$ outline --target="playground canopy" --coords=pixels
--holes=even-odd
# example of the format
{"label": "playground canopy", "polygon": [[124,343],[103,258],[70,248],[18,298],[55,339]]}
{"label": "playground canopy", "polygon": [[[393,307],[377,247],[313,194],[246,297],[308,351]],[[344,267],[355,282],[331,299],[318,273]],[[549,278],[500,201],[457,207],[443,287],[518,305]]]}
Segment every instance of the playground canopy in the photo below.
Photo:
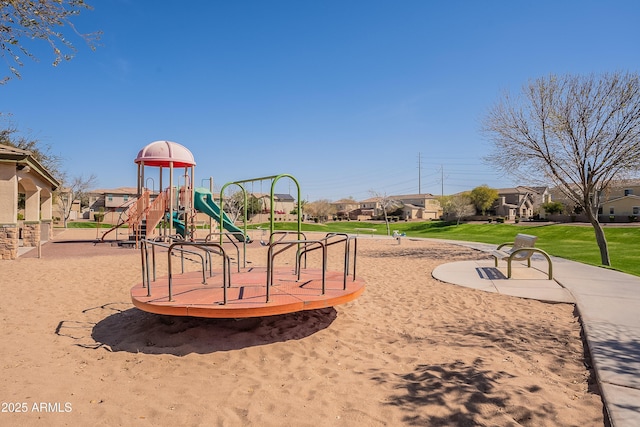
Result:
{"label": "playground canopy", "polygon": [[138,154],[135,163],[139,164],[143,163],[145,166],[166,167],[172,166],[177,168],[182,167],[190,167],[196,165],[193,155],[187,148],[175,142],[160,140],[151,143],[144,147]]}

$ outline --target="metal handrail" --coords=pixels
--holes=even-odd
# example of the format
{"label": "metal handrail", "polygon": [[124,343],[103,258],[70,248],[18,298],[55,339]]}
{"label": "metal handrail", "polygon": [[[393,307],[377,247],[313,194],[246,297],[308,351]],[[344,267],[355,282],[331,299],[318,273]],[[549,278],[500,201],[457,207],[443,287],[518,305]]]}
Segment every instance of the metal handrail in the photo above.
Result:
{"label": "metal handrail", "polygon": [[[300,233],[296,232],[286,231],[275,231],[270,234],[268,243],[263,243],[264,246],[269,246],[269,244],[275,242],[274,238],[279,235],[277,242],[283,241],[287,236],[292,235],[296,235],[300,240],[304,241],[308,241],[305,234],[301,232]],[[305,253],[305,269],[306,267],[306,263],[307,259]],[[300,250],[301,244],[298,245],[298,250]],[[287,250],[286,248],[281,251]],[[296,269],[297,272],[297,266]]]}
{"label": "metal handrail", "polygon": [[[270,302],[270,289],[273,284],[273,269],[275,256],[289,249],[294,246],[300,245],[317,244],[321,245],[323,251],[322,264],[322,295],[326,294],[325,293],[326,257],[326,245],[320,240],[288,240],[284,241],[282,240],[271,242],[269,245],[267,260],[267,273],[266,296],[266,302]],[[286,247],[274,253],[274,248],[279,245],[285,245]]]}
{"label": "metal handrail", "polygon": [[[169,247],[168,264],[168,295],[169,301],[173,301],[172,294],[172,286],[173,276],[172,272],[171,251],[175,249],[178,246],[193,246],[209,252],[208,247],[214,247],[221,251],[217,253],[223,257],[223,295],[224,300],[222,304],[226,304],[227,300],[227,288],[231,286],[230,279],[230,261],[223,248],[220,244],[212,242],[205,243],[180,241],[172,243]],[[203,273],[203,284],[206,284],[206,278]],[[180,250],[184,250],[182,247]]]}
{"label": "metal handrail", "polygon": [[[182,273],[184,273],[184,254],[190,254],[195,255],[200,257],[202,262],[203,268],[203,279],[205,275],[206,266],[209,265],[209,271],[210,277],[212,274],[212,260],[209,251],[206,251],[206,261],[199,252],[182,249],[180,252]],[[156,266],[155,247],[158,246],[160,247],[169,248],[170,244],[166,243],[162,240],[147,240],[152,243],[152,258],[154,281],[156,280]],[[184,242],[185,240],[180,235],[176,235],[172,237],[167,238],[176,242]],[[169,251],[170,256],[174,254],[170,251]]]}
{"label": "metal handrail", "polygon": [[[203,284],[207,285],[206,278],[206,265],[209,264],[210,268],[210,276],[212,275],[211,264],[211,253],[215,253],[223,257],[223,304],[227,304],[227,288],[231,286],[231,267],[230,258],[220,244],[213,242],[198,242],[178,241],[168,244],[147,239],[143,239],[141,247],[141,251],[143,276],[143,287],[147,287],[147,296],[151,297],[151,288],[150,271],[153,271],[153,281],[156,280],[155,246],[167,248],[168,252],[167,264],[168,268],[168,297],[169,301],[173,301],[173,270],[172,255],[174,251],[180,251],[182,259],[182,271],[184,274],[184,260],[183,255],[186,253],[200,257],[202,266]],[[153,267],[149,268],[149,245],[152,249]],[[195,247],[205,252],[206,257],[200,252],[188,249],[183,246]]]}
{"label": "metal handrail", "polygon": [[[349,264],[351,248],[351,241],[354,242],[355,249],[353,259],[353,282],[356,278],[357,248],[357,237],[349,235],[345,233],[327,233],[323,239],[327,247],[344,242],[345,246],[344,253],[344,261],[343,270],[344,274],[343,281],[343,289],[346,290],[347,286],[347,278],[349,275]],[[298,278],[300,275],[299,269],[300,267],[300,257],[304,254],[306,258],[306,253],[318,249],[318,248],[305,248],[303,250],[299,250],[296,266],[298,273]],[[335,237],[340,237],[340,239],[335,241],[330,241],[330,239]]]}
{"label": "metal handrail", "polygon": [[[209,241],[210,237],[220,233],[211,233],[202,241],[193,242],[180,239],[176,239],[172,242],[159,241],[148,239],[141,240],[142,288],[147,287],[147,296],[151,297],[151,282],[156,280],[156,258],[155,253],[156,247],[167,248],[168,286],[168,300],[173,302],[173,266],[172,257],[175,251],[180,253],[183,274],[185,272],[184,263],[185,255],[193,255],[199,257],[202,268],[202,284],[207,284],[206,266],[209,266],[209,277],[213,276],[212,261],[211,253],[222,256],[222,273],[223,301],[217,304],[228,304],[227,292],[231,285],[231,258],[227,253],[221,243]],[[353,259],[353,280],[356,281],[357,247],[357,237],[341,233],[328,233],[322,238],[313,240],[303,239],[286,240],[290,232],[273,232],[269,239],[267,256],[266,281],[266,303],[270,302],[270,296],[271,288],[274,284],[275,257],[294,247],[298,248],[295,255],[295,271],[297,282],[301,280],[302,270],[307,268],[306,263],[307,253],[317,250],[322,250],[321,282],[321,296],[326,294],[326,279],[328,248],[337,244],[344,244],[343,289],[346,290],[350,267],[352,243],[354,252]],[[234,233],[221,233],[227,235],[236,248],[236,253],[240,254],[238,246],[229,236]],[[148,255],[151,249],[151,257]],[[304,268],[302,260],[304,256]],[[153,273],[153,279],[149,276]]]}
{"label": "metal handrail", "polygon": [[[225,232],[214,232],[207,235],[204,240],[206,242],[211,242],[211,237],[220,236],[222,239],[222,236],[226,236],[229,242],[233,244],[236,249],[236,251],[238,262],[237,272],[239,273],[241,269],[240,264],[240,250],[234,239],[232,237],[235,233]],[[246,268],[246,242],[243,242],[243,263],[242,268]]]}

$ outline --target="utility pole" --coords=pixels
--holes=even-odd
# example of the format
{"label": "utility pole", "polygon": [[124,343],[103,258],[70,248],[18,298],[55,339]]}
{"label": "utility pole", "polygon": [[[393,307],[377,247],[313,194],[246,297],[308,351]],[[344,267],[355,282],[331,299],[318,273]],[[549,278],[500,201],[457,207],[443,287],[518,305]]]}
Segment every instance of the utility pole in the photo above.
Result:
{"label": "utility pole", "polygon": [[444,196],[444,181],[445,177],[444,172],[444,167],[441,163],[439,170],[440,168],[441,179],[440,177],[441,187],[441,196]]}
{"label": "utility pole", "polygon": [[421,187],[421,154],[419,151],[418,156],[418,194],[422,194]]}

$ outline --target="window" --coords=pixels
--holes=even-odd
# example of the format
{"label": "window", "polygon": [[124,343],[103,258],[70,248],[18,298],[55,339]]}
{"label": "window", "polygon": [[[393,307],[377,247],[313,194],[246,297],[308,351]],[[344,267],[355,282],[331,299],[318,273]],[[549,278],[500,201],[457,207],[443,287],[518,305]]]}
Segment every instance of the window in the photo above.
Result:
{"label": "window", "polygon": [[609,212],[610,215],[613,215],[614,213],[614,207],[610,207]]}
{"label": "window", "polygon": [[113,196],[109,194],[108,196],[107,194],[107,199],[109,202],[113,201]]}
{"label": "window", "polygon": [[124,194],[123,199],[125,202],[128,201],[129,197],[129,195],[125,195]]}
{"label": "window", "polygon": [[635,205],[632,209],[633,216],[634,215],[639,215],[640,213],[640,207],[636,206]]}
{"label": "window", "polygon": [[633,195],[633,190],[631,189],[625,189],[624,191],[624,195],[626,196]]}

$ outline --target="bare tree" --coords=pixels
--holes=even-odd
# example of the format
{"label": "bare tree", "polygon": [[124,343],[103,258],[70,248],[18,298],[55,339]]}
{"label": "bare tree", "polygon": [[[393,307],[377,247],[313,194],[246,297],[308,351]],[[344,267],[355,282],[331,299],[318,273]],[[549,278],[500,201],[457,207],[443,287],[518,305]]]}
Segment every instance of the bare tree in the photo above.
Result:
{"label": "bare tree", "polygon": [[403,204],[395,200],[389,196],[385,193],[380,193],[370,189],[370,194],[376,199],[382,210],[387,230],[387,235],[390,236],[391,234],[390,226],[388,218],[388,213],[399,208]]}
{"label": "bare tree", "polygon": [[508,94],[488,111],[482,128],[493,144],[493,152],[486,159],[502,171],[530,181],[536,176],[541,184],[552,182],[570,199],[583,210],[594,229],[603,265],[610,265],[607,241],[598,218],[598,210],[601,204],[599,195],[616,180],[638,171],[640,167],[640,78],[638,74],[617,72],[608,74],[584,76],[565,75],[561,76],[552,75],[534,80],[525,85],[521,97],[512,98]]}
{"label": "bare tree", "polygon": [[224,198],[224,204],[223,206],[225,211],[233,223],[244,213],[244,193],[241,191],[237,191],[232,193],[228,196]]}
{"label": "bare tree", "polygon": [[35,159],[51,173],[54,177],[59,178],[62,174],[60,170],[62,159],[60,156],[52,152],[51,147],[32,137],[20,135],[17,129],[12,124],[8,123],[8,127],[0,130],[0,144],[9,145],[24,150],[29,151],[34,159]]}
{"label": "bare tree", "polygon": [[80,176],[72,178],[65,186],[64,179],[63,180],[63,184],[57,191],[57,197],[63,209],[63,216],[64,226],[66,229],[68,220],[71,214],[73,204],[76,200],[80,201],[86,197],[89,190],[94,184],[96,180],[96,176],[92,174],[87,178]]}
{"label": "bare tree", "polygon": [[439,200],[444,212],[445,217],[452,217],[456,219],[458,226],[462,218],[476,214],[476,208],[473,203],[469,194],[467,193],[455,194],[457,195],[439,197]]}
{"label": "bare tree", "polygon": [[[0,3],[0,54],[5,60],[12,76],[21,78],[18,68],[24,65],[20,57],[23,56],[37,60],[22,41],[36,39],[46,41],[50,46],[54,55],[53,66],[57,66],[64,60],[70,60],[75,54],[77,50],[68,37],[58,29],[62,27],[70,28],[74,33],[86,41],[91,49],[95,49],[95,44],[100,36],[100,32],[85,34],[78,32],[71,20],[83,10],[93,9],[83,0],[5,0]],[[5,76],[0,79],[0,85],[11,79],[11,76]]]}
{"label": "bare tree", "polygon": [[324,199],[305,204],[304,213],[316,218],[321,222],[325,222],[329,217],[335,213],[335,208],[329,200]]}

